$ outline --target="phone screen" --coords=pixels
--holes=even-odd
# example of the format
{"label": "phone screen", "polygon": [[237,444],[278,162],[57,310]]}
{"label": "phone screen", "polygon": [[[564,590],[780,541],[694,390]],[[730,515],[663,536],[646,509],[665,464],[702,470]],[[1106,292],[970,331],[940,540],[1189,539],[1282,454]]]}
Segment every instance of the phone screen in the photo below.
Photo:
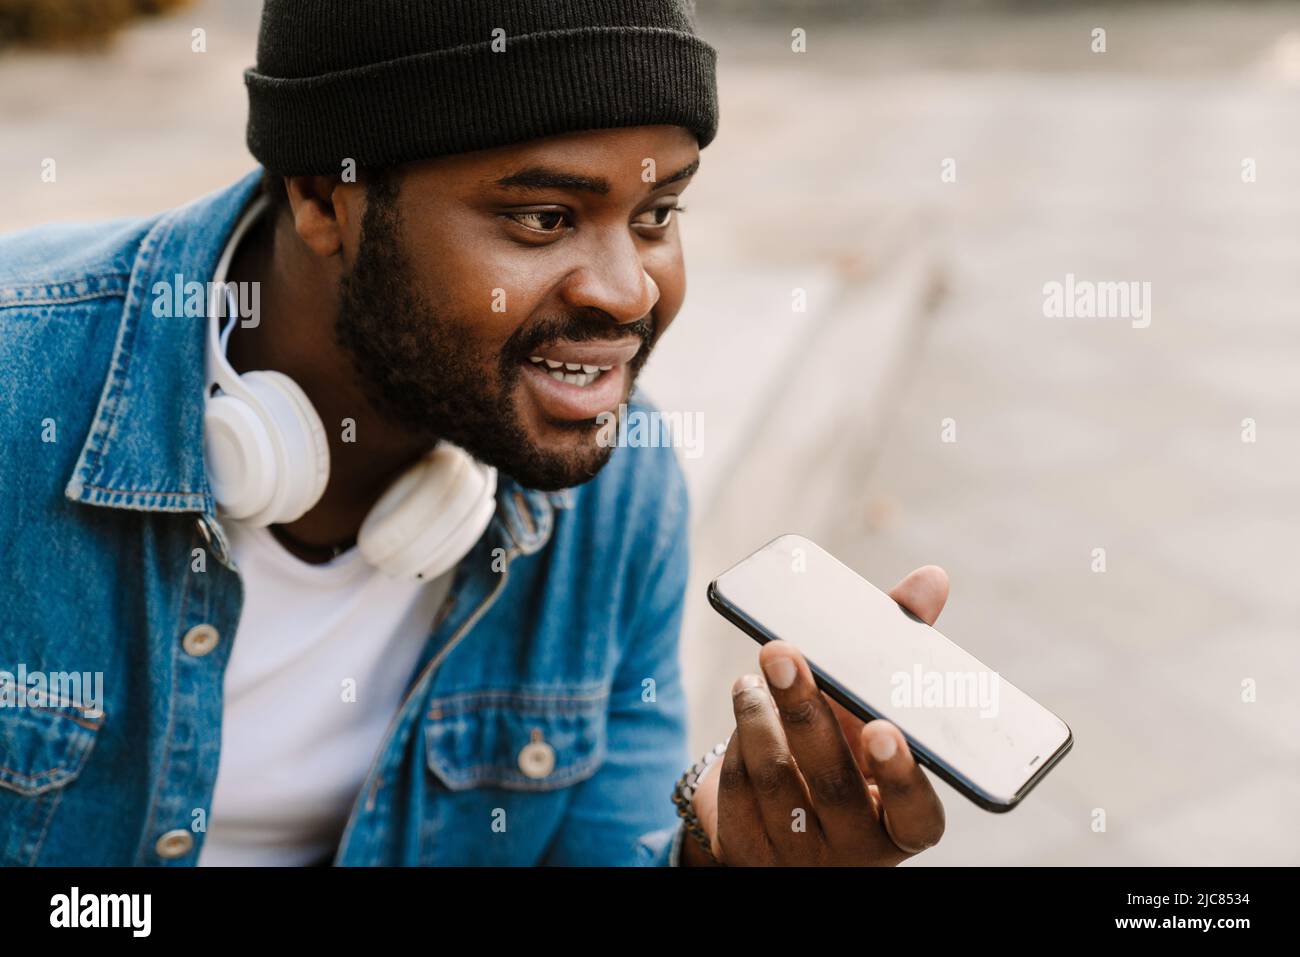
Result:
{"label": "phone screen", "polygon": [[709,591],[716,608],[760,640],[782,639],[797,647],[840,702],[865,718],[883,717],[901,728],[918,759],[989,810],[1007,810],[1015,804],[1069,748],[1073,738],[1065,722],[805,537],[785,534],[719,576]]}

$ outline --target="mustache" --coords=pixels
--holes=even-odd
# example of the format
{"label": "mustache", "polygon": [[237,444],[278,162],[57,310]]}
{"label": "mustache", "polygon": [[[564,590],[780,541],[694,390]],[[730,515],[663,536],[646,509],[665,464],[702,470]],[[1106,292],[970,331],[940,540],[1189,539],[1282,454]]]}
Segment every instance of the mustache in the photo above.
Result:
{"label": "mustache", "polygon": [[510,364],[525,360],[543,347],[558,340],[587,341],[620,341],[634,335],[643,341],[634,363],[638,363],[643,360],[652,343],[656,325],[646,316],[631,323],[619,323],[598,309],[570,314],[545,317],[515,331],[508,340],[503,350],[503,359]]}

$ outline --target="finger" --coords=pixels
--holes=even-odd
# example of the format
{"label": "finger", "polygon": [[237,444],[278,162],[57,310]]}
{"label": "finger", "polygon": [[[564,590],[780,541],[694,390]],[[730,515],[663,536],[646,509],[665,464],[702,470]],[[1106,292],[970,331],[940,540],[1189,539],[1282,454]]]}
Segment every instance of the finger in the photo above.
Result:
{"label": "finger", "polygon": [[[774,848],[778,859],[786,863],[815,860],[820,844],[820,829],[811,806],[811,801],[789,748],[769,690],[758,675],[744,675],[733,685],[733,705],[736,721],[736,737],[740,739],[741,753],[748,780],[756,796],[766,833]],[[803,809],[803,815],[796,815],[796,809]]]}
{"label": "finger", "polygon": [[759,657],[791,753],[811,797],[816,814],[829,844],[840,850],[860,843],[873,814],[866,783],[836,718],[804,658],[797,648],[784,641],[772,640],[761,648]]}
{"label": "finger", "polygon": [[718,769],[717,814],[713,852],[720,861],[731,866],[769,864],[772,860],[772,850],[754,791],[749,781],[742,754],[738,734],[733,733]]}
{"label": "finger", "polygon": [[863,730],[866,749],[874,770],[874,776],[882,807],[882,818],[885,829],[895,846],[908,857],[938,843],[945,829],[945,813],[941,802],[920,766],[916,763],[901,732],[890,722],[880,719],[868,723]]}
{"label": "finger", "polygon": [[949,592],[949,581],[946,571],[937,565],[926,565],[913,571],[891,590],[890,597],[902,605],[927,624],[933,625],[945,605]]}

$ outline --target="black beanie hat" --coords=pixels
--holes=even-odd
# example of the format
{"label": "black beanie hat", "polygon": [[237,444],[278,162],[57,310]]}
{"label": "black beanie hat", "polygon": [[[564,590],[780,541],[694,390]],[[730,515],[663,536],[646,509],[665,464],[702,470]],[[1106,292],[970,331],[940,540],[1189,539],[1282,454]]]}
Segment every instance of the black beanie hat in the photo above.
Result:
{"label": "black beanie hat", "polygon": [[718,118],[714,49],[696,36],[692,0],[283,0],[265,0],[255,66],[244,73],[250,100],[247,146],[264,167],[280,175],[338,173],[347,158],[362,166],[382,166],[502,145],[568,131],[654,124],[681,125],[695,132],[701,149],[715,137]]}

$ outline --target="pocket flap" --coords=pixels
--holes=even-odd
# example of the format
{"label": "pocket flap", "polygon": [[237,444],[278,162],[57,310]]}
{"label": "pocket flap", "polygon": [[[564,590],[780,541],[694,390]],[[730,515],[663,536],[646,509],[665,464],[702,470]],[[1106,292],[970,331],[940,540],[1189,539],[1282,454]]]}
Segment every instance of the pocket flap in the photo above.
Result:
{"label": "pocket flap", "polygon": [[102,713],[93,713],[73,705],[51,706],[25,704],[21,706],[0,706],[0,786],[27,795],[35,795],[66,785],[78,776],[92,748],[104,719]]}
{"label": "pocket flap", "polygon": [[471,692],[433,699],[424,719],[428,766],[441,782],[454,791],[490,785],[519,790],[549,790],[570,785],[591,776],[604,758],[608,689],[601,687],[558,690],[553,688]]}

